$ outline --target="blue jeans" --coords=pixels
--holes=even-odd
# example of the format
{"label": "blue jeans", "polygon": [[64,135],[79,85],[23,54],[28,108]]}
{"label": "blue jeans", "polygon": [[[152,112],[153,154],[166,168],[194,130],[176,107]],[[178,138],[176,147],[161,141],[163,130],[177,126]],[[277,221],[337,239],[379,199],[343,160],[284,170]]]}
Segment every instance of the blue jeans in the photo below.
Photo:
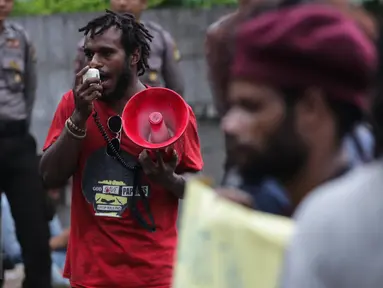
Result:
{"label": "blue jeans", "polygon": [[[21,248],[16,236],[15,226],[14,223],[7,198],[4,193],[1,196],[2,220],[2,224],[3,246],[4,252],[15,264],[22,263]],[[52,259],[52,280],[53,284],[65,284],[69,285],[68,279],[63,278],[61,271],[64,267],[66,254],[66,251],[53,251],[51,255]],[[50,226],[51,237],[59,235],[62,231],[61,224],[56,214],[55,216],[49,224]]]}

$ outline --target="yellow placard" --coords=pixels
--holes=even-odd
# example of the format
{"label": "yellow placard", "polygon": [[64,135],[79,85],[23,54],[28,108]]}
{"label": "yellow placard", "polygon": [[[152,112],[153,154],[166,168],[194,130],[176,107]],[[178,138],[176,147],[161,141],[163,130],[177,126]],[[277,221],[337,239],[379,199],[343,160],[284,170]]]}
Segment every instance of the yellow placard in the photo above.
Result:
{"label": "yellow placard", "polygon": [[175,271],[173,283],[173,288],[276,288],[278,283],[280,270],[286,245],[293,231],[293,222],[287,218],[259,212],[251,210],[228,201],[216,195],[213,190],[197,180],[192,180],[188,183],[186,196],[181,223],[181,227]]}

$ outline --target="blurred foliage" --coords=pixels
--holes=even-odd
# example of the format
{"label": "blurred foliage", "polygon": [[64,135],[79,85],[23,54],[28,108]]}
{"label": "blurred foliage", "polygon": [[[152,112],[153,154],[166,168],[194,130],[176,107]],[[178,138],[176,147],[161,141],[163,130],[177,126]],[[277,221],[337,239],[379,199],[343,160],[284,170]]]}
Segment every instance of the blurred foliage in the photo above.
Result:
{"label": "blurred foliage", "polygon": [[46,15],[58,13],[74,12],[81,11],[96,11],[101,10],[107,7],[108,3],[106,1],[90,0],[27,0],[15,0],[14,8],[12,14],[12,15],[16,16],[33,15]]}
{"label": "blurred foliage", "polygon": [[[109,7],[109,0],[15,0],[15,6],[12,14],[15,16],[34,15],[47,15],[59,13],[82,12],[86,12],[101,11]],[[214,6],[229,6],[237,4],[237,0],[148,0],[149,8],[179,7],[192,8],[210,8]],[[353,2],[363,2],[366,7],[375,14],[383,15],[382,0],[350,0]]]}
{"label": "blurred foliage", "polygon": [[165,6],[179,6],[193,8],[210,8],[214,6],[224,6],[237,5],[238,1],[239,0],[165,0],[163,4]]}
{"label": "blurred foliage", "polygon": [[[33,15],[47,15],[59,13],[84,12],[101,11],[109,7],[109,0],[15,0],[15,3],[12,15],[16,16]],[[189,7],[194,8],[198,7],[207,8],[218,5],[233,5],[237,3],[237,0],[148,0],[149,8],[178,7]]]}

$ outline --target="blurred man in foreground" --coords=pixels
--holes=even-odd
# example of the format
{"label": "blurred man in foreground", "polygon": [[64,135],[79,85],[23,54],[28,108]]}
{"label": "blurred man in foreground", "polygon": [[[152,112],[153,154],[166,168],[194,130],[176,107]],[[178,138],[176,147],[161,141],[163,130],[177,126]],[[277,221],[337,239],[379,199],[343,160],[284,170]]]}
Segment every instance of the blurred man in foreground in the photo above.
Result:
{"label": "blurred man in foreground", "polygon": [[[232,70],[232,80],[229,87],[229,98],[231,102],[231,108],[223,120],[224,131],[235,139],[239,171],[246,183],[258,183],[267,177],[273,177],[283,184],[292,202],[293,210],[312,188],[349,171],[349,163],[342,150],[343,139],[362,119],[362,111],[363,103],[368,95],[376,57],[373,45],[354,24],[335,10],[325,5],[308,4],[292,8],[266,13],[243,25],[238,33],[235,44],[236,48]],[[342,47],[348,47],[347,55]]]}
{"label": "blurred man in foreground", "polygon": [[[181,95],[184,93],[184,82],[179,64],[181,58],[180,53],[171,34],[158,24],[151,21],[144,21],[142,22],[153,37],[152,42],[149,43],[151,52],[148,59],[149,68],[145,72],[140,78],[143,83],[150,86],[164,86],[175,91]],[[140,20],[142,14],[146,9],[148,4],[146,0],[110,0],[110,6],[113,11],[121,13],[130,13],[134,15],[136,19]],[[87,60],[83,53],[84,39],[83,37],[78,46],[78,50],[75,65],[75,73],[77,73],[87,65]]]}
{"label": "blurred man in foreground", "polygon": [[[355,170],[344,177],[329,183],[312,192],[300,206],[295,216],[296,222],[296,231],[287,253],[281,285],[284,288],[306,287],[315,288],[336,288],[340,287],[355,288],[370,288],[381,287],[383,282],[383,258],[382,251],[383,235],[381,231],[381,220],[383,216],[382,188],[383,182],[382,158],[383,154],[383,86],[381,80],[383,76],[383,65],[382,58],[380,58],[377,81],[377,92],[372,102],[372,120],[375,139],[377,160],[375,162]],[[378,51],[380,55],[383,51],[383,36],[378,38]]]}
{"label": "blurred man in foreground", "polygon": [[[285,7],[301,4],[308,2],[318,2],[330,4],[337,9],[349,17],[353,18],[369,37],[374,39],[377,33],[374,24],[374,20],[364,9],[352,4],[347,1],[326,0],[314,1],[306,0],[308,1],[239,1],[239,8],[236,12],[224,17],[210,26],[207,34],[206,45],[206,49],[210,80],[213,94],[217,106],[222,115],[229,109],[230,105],[227,94],[227,85],[229,77],[229,68],[234,50],[234,45],[229,45],[230,41],[235,35],[235,28],[245,21],[245,19],[250,19],[272,10],[281,9]],[[286,196],[282,186],[272,179],[268,179],[257,185],[251,185],[239,177],[235,168],[234,139],[226,134],[227,161],[225,166],[226,174],[223,182],[224,186],[235,186],[251,194],[253,199],[237,191],[232,191],[225,189],[220,189],[221,194],[234,200],[236,198],[235,193],[242,199],[241,203],[246,199],[246,205],[265,212],[284,215],[286,210],[289,209],[289,200]],[[366,125],[360,125],[348,133],[343,142],[345,153],[353,166],[372,160],[373,144],[373,138],[369,129]]]}

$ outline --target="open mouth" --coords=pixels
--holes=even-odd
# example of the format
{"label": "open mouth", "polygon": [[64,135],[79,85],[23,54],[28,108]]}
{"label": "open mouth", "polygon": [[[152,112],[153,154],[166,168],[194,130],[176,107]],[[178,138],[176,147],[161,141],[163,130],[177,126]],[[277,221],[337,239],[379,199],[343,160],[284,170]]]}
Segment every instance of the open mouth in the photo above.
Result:
{"label": "open mouth", "polygon": [[106,82],[110,79],[110,76],[108,74],[104,73],[101,72],[100,75],[100,79],[102,84]]}

